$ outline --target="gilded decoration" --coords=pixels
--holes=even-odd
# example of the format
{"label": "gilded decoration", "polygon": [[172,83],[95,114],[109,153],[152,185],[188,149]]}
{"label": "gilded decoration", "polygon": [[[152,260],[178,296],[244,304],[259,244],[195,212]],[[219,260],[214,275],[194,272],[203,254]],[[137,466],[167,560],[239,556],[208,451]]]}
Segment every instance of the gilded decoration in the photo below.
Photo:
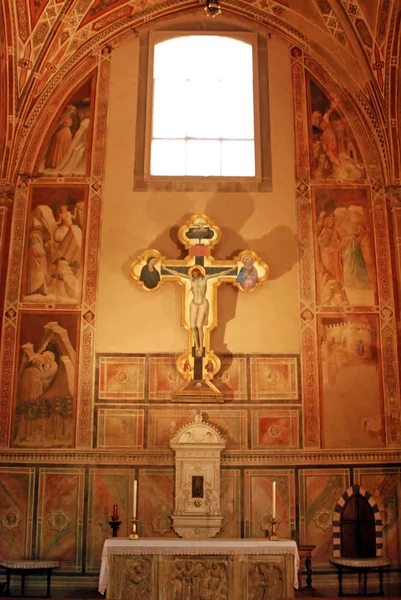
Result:
{"label": "gilded decoration", "polygon": [[177,230],[179,242],[184,246],[188,253],[184,259],[175,261],[162,256],[158,250],[152,249],[147,250],[135,259],[131,266],[131,274],[134,280],[147,292],[157,291],[167,280],[177,282],[183,287],[182,322],[188,333],[188,348],[176,359],[176,368],[186,382],[173,395],[173,400],[185,402],[198,402],[204,400],[224,402],[223,394],[212,381],[221,368],[221,362],[210,346],[210,332],[217,327],[217,289],[223,283],[231,283],[241,292],[255,292],[267,277],[269,270],[265,262],[252,250],[244,250],[232,259],[216,260],[211,253],[222,237],[220,228],[205,214],[196,214]]}

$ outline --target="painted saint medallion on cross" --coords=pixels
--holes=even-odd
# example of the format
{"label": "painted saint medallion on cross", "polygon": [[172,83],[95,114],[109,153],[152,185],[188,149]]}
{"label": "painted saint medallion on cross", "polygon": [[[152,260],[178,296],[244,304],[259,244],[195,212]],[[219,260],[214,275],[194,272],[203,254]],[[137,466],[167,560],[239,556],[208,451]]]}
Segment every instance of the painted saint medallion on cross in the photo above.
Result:
{"label": "painted saint medallion on cross", "polygon": [[188,347],[177,360],[177,369],[184,377],[187,383],[172,398],[176,401],[200,402],[203,400],[222,401],[222,394],[211,381],[220,369],[220,360],[210,348],[210,333],[217,325],[217,289],[223,283],[232,283],[242,292],[253,292],[268,277],[268,266],[252,250],[245,250],[232,259],[216,260],[211,254],[214,247],[221,238],[221,231],[205,214],[196,214],[178,230],[178,238],[188,251],[187,257],[182,260],[174,260],[161,256],[160,252],[154,249],[147,250],[136,259],[131,267],[132,277],[147,291],[155,291],[166,281],[179,282],[183,287],[183,326],[188,330]]}

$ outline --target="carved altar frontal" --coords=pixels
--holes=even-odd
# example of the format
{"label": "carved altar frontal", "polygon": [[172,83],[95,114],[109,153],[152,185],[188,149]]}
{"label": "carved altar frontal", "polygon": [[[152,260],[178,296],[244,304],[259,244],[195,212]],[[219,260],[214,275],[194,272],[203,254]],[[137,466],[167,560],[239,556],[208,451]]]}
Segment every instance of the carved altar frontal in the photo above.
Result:
{"label": "carved altar frontal", "polygon": [[118,600],[253,600],[261,598],[275,600],[294,597],[294,586],[297,586],[297,574],[299,559],[296,544],[290,541],[270,542],[259,540],[201,540],[192,542],[180,540],[140,540],[133,542],[122,540],[107,540],[103,552],[99,589],[103,593],[107,588],[107,598]]}
{"label": "carved altar frontal", "polygon": [[113,555],[110,561],[110,573],[114,574],[111,578],[106,597],[115,600],[250,600],[260,598],[276,600],[294,597],[293,582],[293,559],[291,555],[269,556],[234,554],[236,555],[216,555],[211,553],[207,555],[169,555],[140,556]]}

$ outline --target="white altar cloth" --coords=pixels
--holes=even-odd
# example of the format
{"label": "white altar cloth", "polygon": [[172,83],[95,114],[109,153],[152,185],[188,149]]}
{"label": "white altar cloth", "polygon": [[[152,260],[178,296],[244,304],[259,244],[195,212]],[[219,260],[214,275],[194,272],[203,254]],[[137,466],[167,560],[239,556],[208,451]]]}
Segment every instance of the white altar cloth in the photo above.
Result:
{"label": "white altar cloth", "polygon": [[194,540],[172,539],[156,539],[152,538],[133,540],[126,538],[111,538],[106,540],[103,547],[99,580],[99,592],[104,594],[107,587],[109,575],[109,568],[108,561],[110,554],[131,555],[189,555],[193,556],[213,554],[214,555],[241,554],[258,555],[275,554],[279,555],[292,554],[294,558],[294,573],[293,586],[298,589],[298,572],[300,561],[296,542],[292,540],[283,540],[275,541],[248,539],[216,539]]}

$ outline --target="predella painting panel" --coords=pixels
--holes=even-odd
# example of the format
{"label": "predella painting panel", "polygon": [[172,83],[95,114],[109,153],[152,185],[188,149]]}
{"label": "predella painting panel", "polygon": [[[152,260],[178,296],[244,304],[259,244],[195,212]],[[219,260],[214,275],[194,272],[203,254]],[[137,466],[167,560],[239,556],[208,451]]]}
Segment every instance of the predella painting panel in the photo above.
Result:
{"label": "predella painting panel", "polygon": [[74,444],[74,425],[75,421],[77,365],[77,350],[79,319],[78,314],[44,313],[25,314],[21,316],[19,331],[19,355],[17,371],[15,375],[15,394],[11,443],[13,447],[26,448],[71,448]]}
{"label": "predella painting panel", "polygon": [[70,176],[84,176],[89,173],[92,135],[93,111],[96,78],[92,75],[85,83],[79,85],[64,103],[51,124],[45,138],[44,143],[39,153],[39,158],[35,167],[35,172],[40,175],[49,177]]}
{"label": "predella painting panel", "polygon": [[34,186],[32,190],[32,194],[27,224],[25,251],[24,272],[21,291],[21,301],[30,304],[77,304],[81,303],[84,260],[84,246],[86,223],[87,189],[83,186]]}
{"label": "predella painting panel", "polygon": [[354,188],[344,189],[324,188],[315,190],[315,237],[317,298],[319,305],[336,306],[371,306],[377,304],[377,286],[375,248],[369,193],[366,188]]}
{"label": "predella painting panel", "polygon": [[379,448],[384,446],[385,438],[378,340],[378,318],[374,315],[352,315],[333,318],[318,317],[320,345],[323,443],[325,448]]}
{"label": "predella painting panel", "polygon": [[313,179],[324,180],[360,180],[366,178],[366,172],[362,161],[362,157],[346,118],[339,108],[311,78],[309,85],[310,121],[310,152],[311,174]]}

